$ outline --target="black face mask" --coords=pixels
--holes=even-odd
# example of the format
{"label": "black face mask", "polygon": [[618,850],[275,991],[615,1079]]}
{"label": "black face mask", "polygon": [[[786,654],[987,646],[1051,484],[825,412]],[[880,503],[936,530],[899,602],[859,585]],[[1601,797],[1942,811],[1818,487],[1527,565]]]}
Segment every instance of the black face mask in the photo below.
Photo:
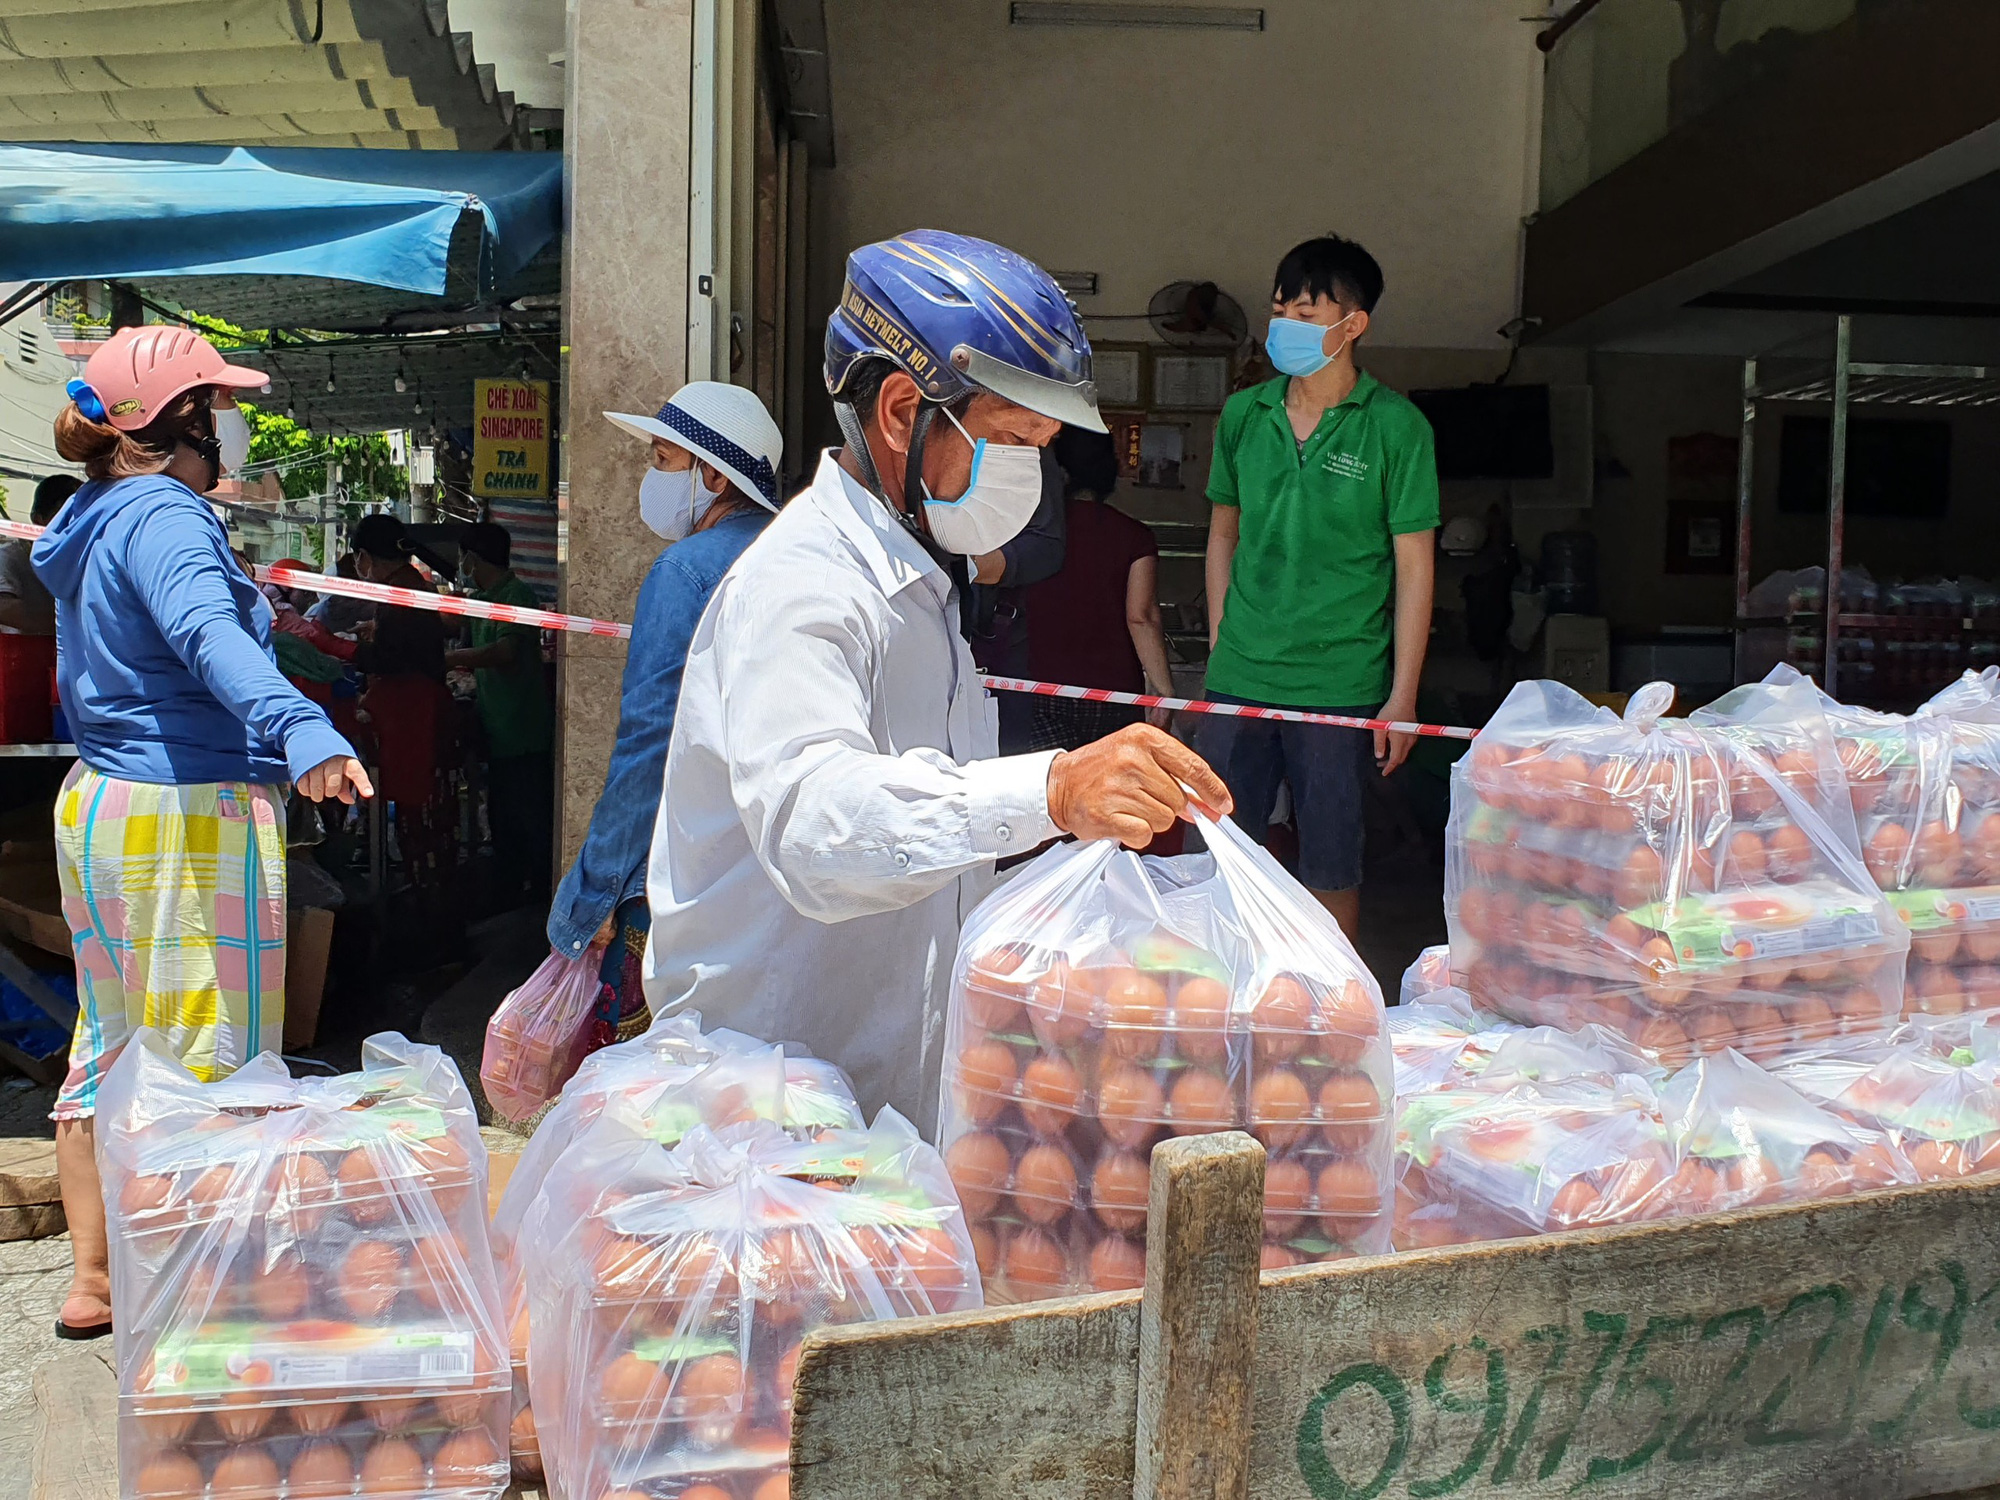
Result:
{"label": "black face mask", "polygon": [[204,460],[209,470],[208,478],[201,491],[204,495],[217,487],[221,475],[220,442],[215,432],[211,407],[204,405],[199,408],[198,426],[189,430],[181,440]]}

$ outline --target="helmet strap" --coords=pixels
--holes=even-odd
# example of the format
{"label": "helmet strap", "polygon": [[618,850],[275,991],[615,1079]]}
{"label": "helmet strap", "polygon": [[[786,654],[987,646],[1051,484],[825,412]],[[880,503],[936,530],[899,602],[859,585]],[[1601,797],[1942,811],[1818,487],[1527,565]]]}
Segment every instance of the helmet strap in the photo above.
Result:
{"label": "helmet strap", "polygon": [[892,512],[952,581],[959,600],[961,632],[970,639],[975,625],[977,606],[972,590],[969,559],[943,551],[931,537],[922,499],[922,452],[938,407],[927,400],[919,408],[905,465],[904,487],[905,507],[899,511],[888,499],[859,415],[850,402],[836,401],[833,408],[849,451],[854,454],[866,488]]}
{"label": "helmet strap", "polygon": [[206,431],[200,432],[193,431],[183,434],[182,440],[206,462],[210,471],[209,479],[203,493],[211,491],[218,485],[221,477],[221,452],[219,438],[215,432],[213,418],[211,413],[205,419]]}

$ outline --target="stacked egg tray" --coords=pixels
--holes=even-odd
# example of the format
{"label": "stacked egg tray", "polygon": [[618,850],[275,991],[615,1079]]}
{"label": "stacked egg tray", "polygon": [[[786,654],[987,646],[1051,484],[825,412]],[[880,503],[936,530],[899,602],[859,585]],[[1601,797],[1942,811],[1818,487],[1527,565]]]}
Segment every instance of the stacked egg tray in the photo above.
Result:
{"label": "stacked egg tray", "polygon": [[976,954],[961,969],[948,1033],[942,1141],[992,1303],[1142,1286],[1151,1147],[1163,1138],[1242,1128],[1267,1146],[1264,1265],[1267,1269],[1388,1249],[1393,1075],[1379,1004],[1360,981],[1286,972],[1263,975],[1236,989],[1221,960],[1178,940],[1161,940],[1077,962],[1018,943]]}
{"label": "stacked egg tray", "polygon": [[[1454,770],[1446,887],[1452,974],[1482,1010],[1525,1024],[1604,1024],[1622,1032],[1672,1066],[1728,1046],[1765,1059],[1833,1035],[1889,1028],[1902,1010],[1907,933],[1867,876],[1841,824],[1820,815],[1841,785],[1829,738],[1800,736],[1787,746],[1680,723],[1638,730],[1576,700],[1590,720],[1551,727],[1506,723],[1507,706]],[[1561,691],[1556,684],[1523,684],[1549,700]]]}
{"label": "stacked egg tray", "polygon": [[103,1118],[120,1374],[119,1446],[123,1494],[146,1497],[209,1495],[214,1500],[333,1496],[481,1497],[497,1496],[507,1483],[508,1371],[484,1216],[484,1153],[460,1084],[458,1100],[427,1097],[404,1076],[328,1108],[248,1099],[200,1117],[169,1111],[149,1123]]}
{"label": "stacked egg tray", "polygon": [[1935,1029],[1920,1025],[1905,1028],[1887,1041],[1800,1057],[1776,1070],[1780,1078],[1834,1113],[1863,1128],[1881,1131],[1903,1152],[1919,1181],[1941,1181],[2000,1169],[2000,1060],[1976,1057],[1970,1048],[1941,1045]]}
{"label": "stacked egg tray", "polygon": [[683,1147],[666,1154],[616,1139],[630,1119],[613,1107],[563,1158],[564,1183],[554,1186],[530,1227],[531,1380],[544,1458],[555,1484],[570,1494],[631,1495],[649,1500],[785,1500],[793,1383],[803,1338],[817,1327],[977,1308],[981,1291],[969,1241],[937,1153],[888,1110],[872,1131],[824,1130],[813,1141],[795,1141],[767,1122],[690,1133]]}

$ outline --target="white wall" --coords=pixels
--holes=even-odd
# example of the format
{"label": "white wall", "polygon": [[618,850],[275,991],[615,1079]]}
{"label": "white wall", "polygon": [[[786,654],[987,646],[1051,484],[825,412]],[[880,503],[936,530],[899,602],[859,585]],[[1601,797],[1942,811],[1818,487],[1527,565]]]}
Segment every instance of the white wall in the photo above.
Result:
{"label": "white wall", "polygon": [[[1054,269],[1098,271],[1100,295],[1078,300],[1084,313],[1143,312],[1150,292],[1176,277],[1212,278],[1244,304],[1260,331],[1276,260],[1294,242],[1331,228],[1363,242],[1383,264],[1389,285],[1370,340],[1379,347],[1489,349],[1516,307],[1519,223],[1533,197],[1541,58],[1521,0],[1265,0],[1265,32],[1010,27],[1006,0],[844,0],[827,8],[838,163],[819,186],[814,305],[821,318],[837,295],[843,251],[914,226],[945,228],[991,237]],[[1097,338],[1140,338],[1144,324],[1092,324]]]}

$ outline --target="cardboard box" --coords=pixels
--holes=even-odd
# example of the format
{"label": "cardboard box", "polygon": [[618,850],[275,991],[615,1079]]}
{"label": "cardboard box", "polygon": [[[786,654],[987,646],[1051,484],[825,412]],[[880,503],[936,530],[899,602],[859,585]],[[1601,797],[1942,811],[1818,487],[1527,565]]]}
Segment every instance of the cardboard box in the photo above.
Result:
{"label": "cardboard box", "polygon": [[336,914],[320,908],[301,908],[289,912],[285,977],[285,1015],[283,1031],[283,1049],[289,1052],[309,1046],[315,1041]]}

